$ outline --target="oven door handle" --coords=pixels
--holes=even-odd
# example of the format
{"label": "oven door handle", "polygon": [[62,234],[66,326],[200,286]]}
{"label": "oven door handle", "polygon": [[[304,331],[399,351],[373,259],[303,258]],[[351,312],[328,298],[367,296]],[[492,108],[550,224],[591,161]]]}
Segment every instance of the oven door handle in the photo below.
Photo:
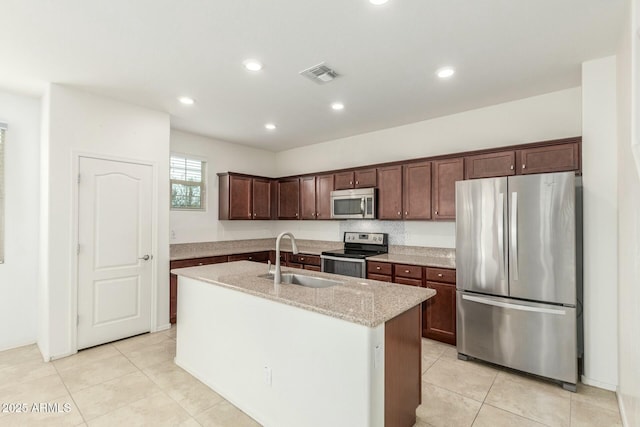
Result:
{"label": "oven door handle", "polygon": [[325,259],[337,261],[341,261],[355,263],[361,263],[363,264],[367,261],[364,259],[357,259],[345,257],[336,257],[324,255],[321,255],[321,259]]}

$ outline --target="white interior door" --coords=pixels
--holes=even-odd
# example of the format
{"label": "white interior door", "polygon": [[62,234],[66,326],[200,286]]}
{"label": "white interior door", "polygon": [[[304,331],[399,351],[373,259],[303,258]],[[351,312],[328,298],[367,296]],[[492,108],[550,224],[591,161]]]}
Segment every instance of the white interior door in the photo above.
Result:
{"label": "white interior door", "polygon": [[77,335],[78,349],[84,348],[150,331],[152,260],[152,166],[101,159],[81,157],[79,167],[80,175],[78,193],[78,318]]}

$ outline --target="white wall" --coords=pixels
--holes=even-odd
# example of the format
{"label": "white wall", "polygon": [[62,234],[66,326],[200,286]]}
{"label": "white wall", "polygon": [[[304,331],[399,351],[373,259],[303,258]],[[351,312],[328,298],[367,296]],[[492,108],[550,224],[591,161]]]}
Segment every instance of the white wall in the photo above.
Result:
{"label": "white wall", "polygon": [[[581,135],[581,92],[579,87],[560,91],[429,120],[280,152],[276,154],[276,176],[283,176],[358,166],[488,148],[576,136]],[[455,248],[455,222],[417,221],[406,221],[403,225],[404,245],[442,247]],[[292,230],[296,236],[303,238],[342,241],[339,222],[289,221],[277,225],[278,230]]]}
{"label": "white wall", "polygon": [[585,62],[582,67],[582,100],[583,122],[582,126],[583,148],[583,180],[584,298],[584,322],[585,354],[583,382],[615,390],[618,383],[617,370],[617,334],[613,333],[617,328],[617,192],[616,171],[617,167],[616,144],[617,140],[616,85],[616,57],[612,56]]}
{"label": "white wall", "polygon": [[581,135],[580,87],[560,91],[447,116],[387,129],[279,152],[276,156],[276,173],[280,176],[342,168],[451,153],[560,138]]}
{"label": "white wall", "polygon": [[53,84],[48,87],[43,106],[43,114],[48,115],[48,127],[42,140],[43,161],[48,169],[48,173],[41,185],[41,201],[43,212],[41,243],[44,248],[40,289],[39,295],[49,312],[48,318],[38,335],[45,358],[63,356],[74,352],[74,328],[72,324],[73,302],[72,285],[75,275],[73,268],[75,250],[72,195],[76,180],[74,174],[76,154],[87,153],[148,162],[155,164],[154,188],[157,192],[157,206],[156,229],[154,235],[154,260],[156,268],[154,280],[157,285],[157,318],[151,322],[161,328],[169,325],[169,288],[167,272],[169,268],[169,176],[168,172],[169,148],[169,118],[167,114],[96,96],[60,85]]}
{"label": "white wall", "polygon": [[640,35],[636,32],[640,27],[640,0],[634,0],[633,5],[633,13],[629,13],[618,53],[618,108],[618,238],[618,280],[619,284],[618,313],[619,342],[618,349],[619,373],[619,383],[618,394],[622,417],[626,426],[640,426],[640,368],[638,364],[640,357],[640,177],[640,133],[640,80],[638,74],[640,70]]}
{"label": "white wall", "polygon": [[5,159],[5,260],[4,264],[0,264],[0,351],[17,346],[34,343],[36,339],[37,309],[37,277],[39,181],[39,153],[40,111],[38,99],[0,92],[0,122],[6,122],[9,128],[6,134]]}
{"label": "white wall", "polygon": [[181,243],[215,241],[274,237],[274,224],[270,221],[218,221],[218,173],[231,171],[269,177],[273,177],[275,169],[275,153],[269,151],[252,148],[213,139],[181,131],[171,130],[171,152],[187,154],[204,159],[207,163],[207,208],[205,212],[171,211],[170,215],[171,231],[171,243]]}

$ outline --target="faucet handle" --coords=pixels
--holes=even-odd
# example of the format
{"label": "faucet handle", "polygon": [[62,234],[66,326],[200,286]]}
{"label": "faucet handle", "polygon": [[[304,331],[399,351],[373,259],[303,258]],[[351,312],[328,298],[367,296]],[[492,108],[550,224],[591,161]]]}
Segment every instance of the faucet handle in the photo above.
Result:
{"label": "faucet handle", "polygon": [[272,261],[268,260],[268,270],[267,274],[271,274],[271,262]]}

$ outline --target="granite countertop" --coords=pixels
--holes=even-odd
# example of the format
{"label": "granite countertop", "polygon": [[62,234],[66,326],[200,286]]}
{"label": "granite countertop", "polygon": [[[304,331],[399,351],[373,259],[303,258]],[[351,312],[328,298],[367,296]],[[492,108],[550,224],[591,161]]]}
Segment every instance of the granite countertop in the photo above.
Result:
{"label": "granite countertop", "polygon": [[436,292],[431,289],[395,284],[371,280],[283,267],[282,272],[290,272],[331,279],[341,282],[342,284],[326,288],[313,288],[291,284],[274,285],[272,280],[258,277],[266,272],[266,265],[248,261],[233,262],[170,270],[173,274],[194,279],[246,293],[369,327],[375,327],[391,319],[413,307],[434,296]]}
{"label": "granite countertop", "polygon": [[[228,255],[275,250],[275,238],[267,238],[265,239],[255,239],[228,241],[174,244],[170,245],[170,261],[195,258],[208,257],[223,255]],[[297,244],[300,254],[320,255],[324,251],[339,249],[343,248],[343,242],[296,239]],[[292,252],[291,243],[289,239],[283,239],[281,243],[281,251]]]}
{"label": "granite countertop", "polygon": [[455,258],[442,257],[438,256],[396,254],[389,253],[387,254],[378,255],[366,258],[369,261],[374,261],[394,263],[403,264],[416,265],[441,268],[455,269]]}

